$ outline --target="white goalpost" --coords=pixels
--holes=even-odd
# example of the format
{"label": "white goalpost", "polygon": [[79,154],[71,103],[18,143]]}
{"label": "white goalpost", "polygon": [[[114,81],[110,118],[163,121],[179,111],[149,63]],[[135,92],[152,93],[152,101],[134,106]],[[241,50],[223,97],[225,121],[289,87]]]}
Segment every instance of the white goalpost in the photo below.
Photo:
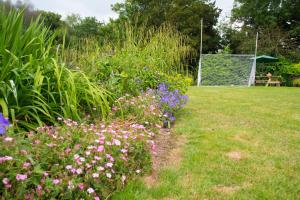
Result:
{"label": "white goalpost", "polygon": [[256,62],[258,39],[258,32],[256,36],[255,53],[253,54],[225,54],[221,53],[217,54],[202,54],[202,45],[203,23],[203,19],[201,19],[201,32],[200,55],[198,70],[197,86],[235,86],[247,86],[249,87],[255,83],[256,66]]}

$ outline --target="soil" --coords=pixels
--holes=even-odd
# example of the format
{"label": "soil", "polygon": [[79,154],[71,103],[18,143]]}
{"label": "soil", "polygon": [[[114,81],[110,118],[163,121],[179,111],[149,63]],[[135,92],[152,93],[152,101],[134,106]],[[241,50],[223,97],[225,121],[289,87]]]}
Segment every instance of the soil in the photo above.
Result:
{"label": "soil", "polygon": [[183,136],[179,136],[174,134],[169,130],[171,129],[161,129],[159,133],[157,134],[155,139],[156,147],[156,152],[152,154],[152,173],[144,178],[144,181],[147,186],[152,186],[156,184],[158,175],[158,171],[163,168],[170,166],[175,167],[179,167],[180,163],[182,159],[182,148],[186,142],[186,138]]}

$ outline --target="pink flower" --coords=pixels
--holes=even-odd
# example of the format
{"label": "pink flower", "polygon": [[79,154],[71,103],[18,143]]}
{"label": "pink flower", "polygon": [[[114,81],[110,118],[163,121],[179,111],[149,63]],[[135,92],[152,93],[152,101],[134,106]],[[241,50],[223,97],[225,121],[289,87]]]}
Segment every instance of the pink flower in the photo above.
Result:
{"label": "pink flower", "polygon": [[86,151],[85,153],[88,157],[91,153],[90,151]]}
{"label": "pink flower", "polygon": [[96,169],[99,171],[104,171],[105,169],[105,168],[101,166]]}
{"label": "pink flower", "polygon": [[37,188],[38,191],[41,191],[42,190],[42,186],[40,185],[38,185]]}
{"label": "pink flower", "polygon": [[101,199],[97,196],[93,198],[95,199],[93,200],[99,200]]}
{"label": "pink flower", "polygon": [[88,169],[92,167],[92,164],[91,166],[88,162],[86,165],[86,169],[87,167]]}
{"label": "pink flower", "polygon": [[37,145],[41,143],[41,141],[40,140],[36,140],[35,139],[34,144],[38,144]]}
{"label": "pink flower", "polygon": [[67,147],[69,148],[66,148],[65,153],[68,154],[71,152],[71,148]]}
{"label": "pink flower", "polygon": [[104,146],[102,145],[98,147],[97,151],[99,152],[103,152],[104,150]]}
{"label": "pink flower", "polygon": [[22,181],[27,179],[27,175],[25,174],[17,174],[16,178],[18,181]]}
{"label": "pink flower", "polygon": [[67,170],[71,170],[73,168],[72,165],[67,165],[66,168]]}
{"label": "pink flower", "polygon": [[121,144],[122,143],[118,140],[117,139],[113,139],[113,143],[117,146],[120,146]]}
{"label": "pink flower", "polygon": [[83,183],[79,183],[78,186],[79,189],[82,190],[84,189],[84,184]]}
{"label": "pink flower", "polygon": [[125,149],[121,149],[122,154],[123,153],[127,153],[127,150]]}
{"label": "pink flower", "polygon": [[29,167],[31,164],[29,162],[25,162],[24,164],[23,162],[23,168],[25,168],[25,169]]}
{"label": "pink flower", "polygon": [[53,184],[58,185],[60,182],[60,180],[58,179],[54,179],[53,182]]}
{"label": "pink flower", "polygon": [[75,160],[79,159],[81,157],[77,154],[75,154],[74,157]]}
{"label": "pink flower", "polygon": [[72,168],[71,171],[74,175],[76,173],[76,169]]}
{"label": "pink flower", "polygon": [[106,177],[110,179],[112,177],[111,173],[106,173]]}
{"label": "pink flower", "polygon": [[94,193],[94,189],[92,188],[88,188],[87,192],[90,193],[88,194]]}
{"label": "pink flower", "polygon": [[106,163],[105,167],[106,166],[108,168],[112,168],[113,164],[114,163]]}
{"label": "pink flower", "polygon": [[9,179],[7,178],[3,178],[3,180],[2,181],[4,185],[10,184],[9,183]]}
{"label": "pink flower", "polygon": [[101,160],[101,157],[97,156],[94,156],[94,159],[97,160]]}
{"label": "pink flower", "polygon": [[43,175],[46,177],[50,175],[46,172],[45,171]]}
{"label": "pink flower", "polygon": [[113,106],[112,109],[113,111],[117,111],[118,109],[118,107],[117,106]]}
{"label": "pink flower", "polygon": [[78,168],[76,171],[77,174],[82,174],[82,172],[83,172],[81,168]]}
{"label": "pink flower", "polygon": [[6,161],[8,161],[14,159],[10,156],[3,156],[5,157],[0,157],[0,164]]}
{"label": "pink flower", "polygon": [[98,178],[99,176],[99,174],[97,173],[93,173],[92,176],[94,178]]}
{"label": "pink flower", "polygon": [[112,144],[112,143],[108,141],[105,143],[109,146],[113,145]]}
{"label": "pink flower", "polygon": [[9,137],[5,137],[4,140],[5,142],[9,142],[13,141],[13,138]]}
{"label": "pink flower", "polygon": [[123,184],[125,183],[126,177],[125,175],[122,175],[121,180]]}
{"label": "pink flower", "polygon": [[68,181],[68,189],[74,189],[74,185],[73,185],[72,181]]}

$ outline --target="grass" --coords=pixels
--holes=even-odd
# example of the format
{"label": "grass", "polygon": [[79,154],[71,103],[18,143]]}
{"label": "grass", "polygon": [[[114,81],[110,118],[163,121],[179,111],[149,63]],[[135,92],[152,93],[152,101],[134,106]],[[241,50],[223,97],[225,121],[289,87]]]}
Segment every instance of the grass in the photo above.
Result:
{"label": "grass", "polygon": [[[114,199],[300,199],[300,92],[299,88],[275,88],[255,87],[251,88],[217,87],[198,88],[192,87],[189,92],[190,101],[183,113],[176,123],[175,132],[185,136],[188,140],[183,149],[183,159],[179,167],[168,167],[160,170],[157,182],[154,186],[147,186],[140,180],[129,183],[125,190],[115,195]],[[232,151],[241,153],[241,159],[237,160],[228,157],[228,153]]]}

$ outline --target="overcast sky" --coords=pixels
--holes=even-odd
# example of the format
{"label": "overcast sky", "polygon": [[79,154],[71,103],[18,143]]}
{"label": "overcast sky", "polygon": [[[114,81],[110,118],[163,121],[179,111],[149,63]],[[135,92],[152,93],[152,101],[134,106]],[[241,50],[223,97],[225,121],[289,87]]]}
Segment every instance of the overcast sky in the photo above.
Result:
{"label": "overcast sky", "polygon": [[[111,10],[111,5],[118,2],[122,2],[125,0],[22,0],[26,2],[31,2],[35,8],[43,10],[52,11],[60,14],[64,17],[73,13],[79,14],[84,17],[89,16],[95,16],[98,20],[103,21],[108,21],[111,17],[115,19],[118,15]],[[216,0],[217,6],[223,10],[222,16],[229,15],[231,9],[233,5],[233,0]],[[15,1],[17,0],[12,0]]]}

